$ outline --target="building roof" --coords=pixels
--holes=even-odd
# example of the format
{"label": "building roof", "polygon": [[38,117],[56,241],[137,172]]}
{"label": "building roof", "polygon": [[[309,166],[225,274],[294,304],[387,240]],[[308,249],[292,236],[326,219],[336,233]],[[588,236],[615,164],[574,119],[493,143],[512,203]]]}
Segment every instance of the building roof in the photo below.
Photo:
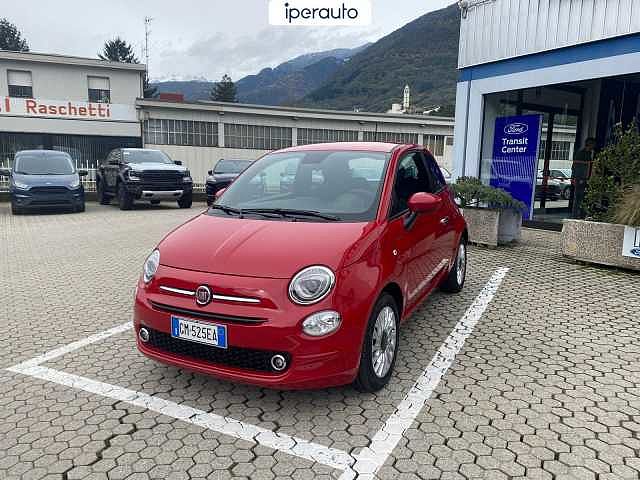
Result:
{"label": "building roof", "polygon": [[110,69],[129,70],[144,72],[146,69],[146,65],[120,62],[114,62],[93,58],[71,56],[47,53],[29,52],[21,52],[4,50],[0,50],[0,60],[4,60],[21,61],[35,63],[44,63],[64,65],[70,65]]}
{"label": "building roof", "polygon": [[217,112],[223,116],[225,112],[261,115],[289,117],[295,119],[311,118],[318,119],[339,120],[405,124],[409,123],[427,126],[439,125],[449,127],[454,126],[454,118],[449,117],[395,114],[368,112],[359,112],[280,106],[272,106],[223,102],[204,101],[194,102],[175,102],[156,99],[138,99],[136,103],[140,107],[209,111]]}

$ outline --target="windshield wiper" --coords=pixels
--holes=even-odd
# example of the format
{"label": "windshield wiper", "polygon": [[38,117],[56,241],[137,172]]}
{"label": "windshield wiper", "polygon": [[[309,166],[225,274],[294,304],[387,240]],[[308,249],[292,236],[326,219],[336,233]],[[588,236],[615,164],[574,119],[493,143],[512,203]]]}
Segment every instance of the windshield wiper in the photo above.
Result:
{"label": "windshield wiper", "polygon": [[274,215],[269,212],[264,212],[260,211],[239,209],[231,207],[224,205],[214,204],[209,208],[221,210],[228,214],[234,214],[239,215],[240,218],[244,218],[244,215],[249,214],[255,214],[264,216],[270,218],[278,218],[278,215]]}
{"label": "windshield wiper", "polygon": [[277,214],[286,217],[294,217],[298,216],[319,218],[330,221],[338,221],[342,219],[337,216],[322,213],[317,211],[293,209],[273,208],[259,208],[257,209],[243,209],[242,212],[246,214],[251,213],[267,213]]}

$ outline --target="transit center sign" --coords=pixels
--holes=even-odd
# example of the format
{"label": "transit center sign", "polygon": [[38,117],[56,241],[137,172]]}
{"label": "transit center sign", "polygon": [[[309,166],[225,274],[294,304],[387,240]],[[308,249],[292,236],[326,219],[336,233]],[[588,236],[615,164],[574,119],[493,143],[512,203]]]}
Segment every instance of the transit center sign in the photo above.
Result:
{"label": "transit center sign", "polygon": [[63,100],[52,100],[6,97],[0,103],[0,116],[9,116],[32,117],[64,119],[110,121],[124,121],[133,122],[137,121],[135,105],[86,102]]}
{"label": "transit center sign", "polygon": [[514,198],[523,202],[527,206],[523,214],[524,219],[532,219],[537,173],[538,150],[542,121],[542,115],[519,115],[521,116],[496,117],[490,183],[494,187],[500,188],[510,193]]}

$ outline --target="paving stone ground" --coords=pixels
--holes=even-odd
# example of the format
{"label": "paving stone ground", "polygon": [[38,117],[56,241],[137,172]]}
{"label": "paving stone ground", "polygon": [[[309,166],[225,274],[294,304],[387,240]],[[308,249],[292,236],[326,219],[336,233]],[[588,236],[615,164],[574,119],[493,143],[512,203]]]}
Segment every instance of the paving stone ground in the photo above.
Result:
{"label": "paving stone ground", "polygon": [[[502,266],[510,269],[498,292],[445,377],[378,474],[379,478],[420,479],[528,478],[535,479],[640,479],[640,275],[585,266],[561,258],[558,233],[525,230],[521,245],[497,249],[471,247],[467,285],[460,295],[433,294],[402,328],[397,370],[389,386],[377,394],[361,394],[349,387],[310,392],[282,392],[231,384],[156,363],[138,354],[129,331],[47,362],[47,367],[113,384],[297,437],[357,455],[390,416],[493,272]],[[79,390],[9,372],[5,368],[130,320],[133,289],[145,257],[163,235],[204,208],[203,204],[186,211],[171,207],[144,208],[129,212],[88,203],[87,213],[11,216],[8,204],[0,204],[0,320],[4,337],[0,345],[0,479],[55,479],[338,478],[341,471],[195,426],[161,414]]]}

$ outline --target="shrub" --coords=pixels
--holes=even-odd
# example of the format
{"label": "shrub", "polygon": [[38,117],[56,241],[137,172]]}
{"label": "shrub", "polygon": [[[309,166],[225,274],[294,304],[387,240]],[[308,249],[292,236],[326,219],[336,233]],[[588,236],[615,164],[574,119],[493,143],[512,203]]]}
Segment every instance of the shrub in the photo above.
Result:
{"label": "shrub", "polygon": [[637,190],[640,186],[640,133],[635,122],[625,129],[618,125],[614,134],[614,141],[607,146],[596,156],[588,183],[583,206],[588,218],[597,221],[621,223],[631,225],[639,225],[638,196]]}
{"label": "shrub", "polygon": [[459,177],[456,183],[452,185],[452,189],[462,208],[477,207],[485,206],[494,209],[511,209],[523,211],[526,207],[524,203],[515,199],[507,192],[498,188],[483,184],[480,179],[473,177]]}

